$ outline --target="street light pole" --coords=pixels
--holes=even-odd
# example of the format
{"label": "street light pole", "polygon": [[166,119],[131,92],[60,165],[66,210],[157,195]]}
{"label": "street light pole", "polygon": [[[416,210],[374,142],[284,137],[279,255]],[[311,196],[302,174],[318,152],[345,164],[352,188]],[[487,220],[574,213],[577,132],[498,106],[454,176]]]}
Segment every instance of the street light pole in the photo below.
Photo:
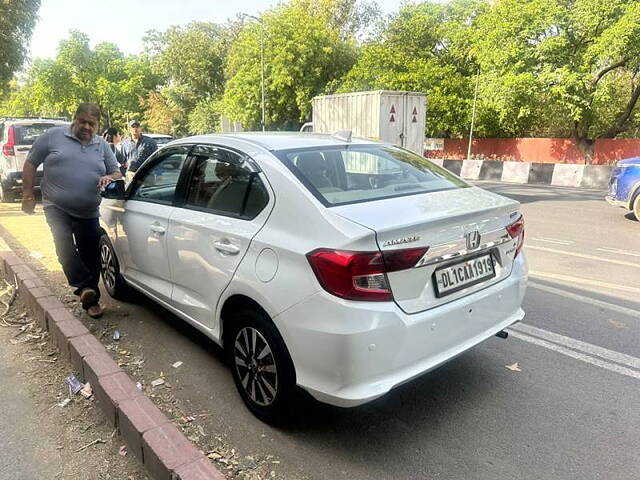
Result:
{"label": "street light pole", "polygon": [[256,20],[260,23],[261,29],[260,45],[261,67],[261,104],[262,118],[261,123],[262,131],[265,132],[265,95],[264,72],[264,23],[262,19],[258,17],[252,15],[246,14],[242,14],[242,16],[251,18]]}

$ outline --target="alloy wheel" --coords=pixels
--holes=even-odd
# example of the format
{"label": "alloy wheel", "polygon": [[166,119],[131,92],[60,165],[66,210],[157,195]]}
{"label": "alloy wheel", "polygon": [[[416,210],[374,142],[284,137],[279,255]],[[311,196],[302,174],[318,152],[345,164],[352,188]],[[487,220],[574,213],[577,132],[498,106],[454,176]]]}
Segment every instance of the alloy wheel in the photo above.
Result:
{"label": "alloy wheel", "polygon": [[104,244],[101,247],[100,255],[101,259],[101,269],[103,280],[108,289],[112,292],[116,287],[116,268],[113,255],[108,245]]}
{"label": "alloy wheel", "polygon": [[274,402],[278,389],[278,374],[272,350],[266,339],[257,329],[247,326],[239,330],[236,336],[233,351],[234,364],[245,393],[255,404],[262,406],[269,406]]}

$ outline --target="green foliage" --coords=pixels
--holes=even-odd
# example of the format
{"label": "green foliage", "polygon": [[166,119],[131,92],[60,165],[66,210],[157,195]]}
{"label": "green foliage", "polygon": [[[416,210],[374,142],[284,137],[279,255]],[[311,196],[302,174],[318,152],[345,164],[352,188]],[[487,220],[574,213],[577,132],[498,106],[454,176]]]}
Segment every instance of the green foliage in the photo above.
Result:
{"label": "green foliage", "polygon": [[41,0],[2,0],[0,4],[0,94],[6,88],[14,73],[21,68],[25,60],[32,32],[37,19],[37,12],[41,4]]}
{"label": "green foliage", "polygon": [[[163,32],[151,31],[145,36],[146,49],[153,58],[153,70],[166,78],[166,84],[160,91],[166,105],[171,105],[172,117],[172,134],[201,133],[214,131],[218,125],[219,112],[215,109],[224,89],[224,67],[228,50],[234,34],[234,24],[224,26],[212,23],[192,22],[184,27],[174,26]],[[152,111],[147,111],[149,117],[157,114]]]}
{"label": "green foliage", "polygon": [[143,119],[151,130],[176,135],[211,132],[219,129],[221,114],[243,123],[245,130],[261,127],[261,52],[264,45],[266,128],[294,130],[311,115],[311,99],[317,95],[338,92],[385,89],[427,92],[428,99],[426,134],[432,136],[466,136],[470,127],[475,83],[480,72],[475,136],[547,136],[572,137],[585,147],[596,137],[630,136],[640,132],[640,0],[464,0],[408,2],[382,20],[374,2],[363,0],[290,0],[265,12],[257,21],[240,17],[225,24],[198,22],[147,33],[145,55],[125,57],[115,45],[106,42],[91,48],[87,36],[76,31],[60,44],[56,59],[34,61],[26,75],[6,82],[22,63],[39,2],[34,0],[0,1],[0,89],[7,91],[0,105],[0,114],[72,114],[79,101],[99,102],[110,122],[120,124],[133,115]]}
{"label": "green foliage", "polygon": [[339,92],[366,90],[402,90],[426,92],[428,97],[427,134],[435,136],[464,136],[470,122],[476,66],[470,55],[471,41],[478,16],[486,10],[487,4],[481,0],[453,0],[446,4],[431,2],[406,5],[380,25],[375,40],[364,45],[357,63],[349,73],[340,87]]}
{"label": "green foliage", "polygon": [[615,136],[633,126],[633,113],[640,90],[638,79],[640,54],[640,3],[634,0],[498,0],[480,19],[473,52],[482,70],[481,113],[483,133],[487,135],[544,135],[571,136],[577,139]]}
{"label": "green foliage", "polygon": [[259,22],[247,23],[231,47],[226,66],[227,83],[223,101],[225,113],[232,119],[241,121],[246,129],[257,128],[261,122],[261,39],[264,43],[266,125],[272,129],[294,129],[311,115],[311,99],[316,95],[327,93],[328,88],[347,73],[356,60],[357,51],[353,30],[361,27],[355,20],[358,10],[355,1],[326,0],[315,2],[308,0],[295,0],[288,4],[283,4],[265,13]]}
{"label": "green foliage", "polygon": [[155,89],[160,79],[151,70],[150,62],[143,56],[124,56],[115,45],[108,43],[101,43],[91,50],[88,36],[79,32],[72,32],[68,38],[60,43],[57,56],[54,60],[35,60],[28,74],[26,82],[21,88],[15,87],[8,99],[3,105],[3,113],[17,115],[28,113],[34,115],[39,114],[72,116],[79,103],[88,101],[99,104],[104,114],[103,125],[112,124],[124,125],[128,118],[141,115],[140,99],[150,90]]}

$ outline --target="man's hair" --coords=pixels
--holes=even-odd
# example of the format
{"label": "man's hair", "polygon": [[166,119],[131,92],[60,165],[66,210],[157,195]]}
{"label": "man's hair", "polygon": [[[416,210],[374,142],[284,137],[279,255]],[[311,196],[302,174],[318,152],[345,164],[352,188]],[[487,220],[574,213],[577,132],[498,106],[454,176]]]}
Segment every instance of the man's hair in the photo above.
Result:
{"label": "man's hair", "polygon": [[94,103],[85,102],[80,104],[75,112],[74,119],[79,115],[84,114],[89,115],[95,118],[100,122],[101,115],[101,111],[98,105]]}

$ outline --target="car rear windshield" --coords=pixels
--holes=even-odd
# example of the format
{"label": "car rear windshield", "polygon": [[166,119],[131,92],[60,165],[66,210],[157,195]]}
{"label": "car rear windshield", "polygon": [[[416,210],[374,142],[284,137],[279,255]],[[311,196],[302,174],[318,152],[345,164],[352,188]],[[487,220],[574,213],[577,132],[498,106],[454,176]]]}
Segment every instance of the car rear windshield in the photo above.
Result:
{"label": "car rear windshield", "polygon": [[32,145],[39,136],[50,128],[54,126],[53,124],[34,124],[32,125],[17,125],[14,127],[16,138],[16,145]]}
{"label": "car rear windshield", "polygon": [[279,151],[276,155],[323,204],[331,206],[370,201],[393,197],[428,193],[438,191],[468,187],[469,185],[443,168],[416,154],[397,147],[384,145],[377,146],[348,145],[348,146]]}

